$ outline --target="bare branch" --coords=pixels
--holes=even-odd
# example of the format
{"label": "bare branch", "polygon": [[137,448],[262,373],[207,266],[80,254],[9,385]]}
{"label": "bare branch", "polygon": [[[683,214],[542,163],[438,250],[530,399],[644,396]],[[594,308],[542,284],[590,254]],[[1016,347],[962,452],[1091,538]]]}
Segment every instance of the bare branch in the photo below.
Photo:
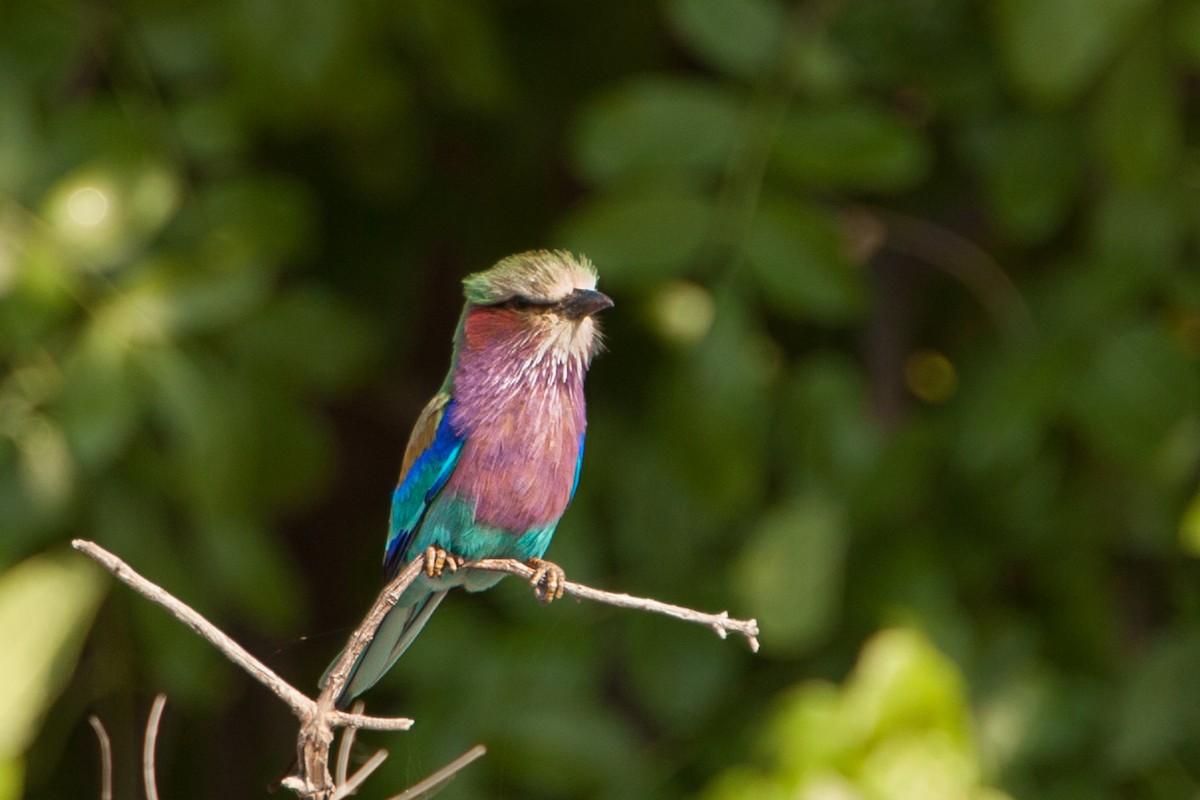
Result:
{"label": "bare branch", "polygon": [[380,749],[348,780],[343,782],[339,781],[339,785],[330,800],[341,800],[355,793],[360,785],[387,759],[388,755],[386,750]]}
{"label": "bare branch", "polygon": [[351,636],[348,644],[327,675],[326,682],[318,698],[313,712],[301,717],[303,721],[298,738],[298,772],[284,781],[285,785],[303,795],[323,798],[332,796],[334,784],[328,768],[329,750],[333,740],[332,725],[334,720],[347,715],[335,709],[335,704],[342,694],[352,668],[362,652],[370,643],[387,613],[395,606],[400,596],[420,573],[424,558],[420,557],[414,559],[381,591],[367,616]]}
{"label": "bare branch", "polygon": [[301,715],[310,711],[312,701],[277,675],[235,641],[195,611],[156,585],[142,577],[127,564],[110,552],[91,542],[82,540],[73,540],[73,547],[99,563],[125,583],[148,599],[164,608],[184,624],[211,643],[229,659],[266,686],[292,708],[294,714]]}
{"label": "bare branch", "polygon": [[[604,603],[618,607],[647,611],[706,626],[712,629],[724,640],[730,631],[746,637],[752,652],[759,652],[758,636],[759,630],[756,619],[740,620],[729,617],[728,612],[711,614],[647,598],[639,598],[620,593],[613,593],[568,581],[563,584],[565,593],[581,598]],[[483,559],[478,561],[464,563],[464,567],[506,573],[530,579],[536,570],[522,562],[509,559]]]}
{"label": "bare branch", "polygon": [[[316,702],[296,689],[197,612],[139,574],[113,554],[91,542],[75,539],[72,546],[109,570],[112,574],[148,599],[161,606],[220,650],[223,654],[287,703],[302,722],[297,744],[298,770],[281,783],[307,799],[332,800],[350,795],[387,755],[381,750],[351,778],[345,779],[348,755],[340,756],[336,785],[328,767],[334,727],[346,727],[345,754],[353,740],[353,729],[406,730],[414,723],[408,719],[363,716],[360,705],[351,714],[335,708],[355,662],[373,638],[383,619],[422,571],[424,555],[414,558],[382,591],[331,670]],[[732,631],[745,637],[753,651],[759,650],[757,621],[731,619],[726,612],[710,614],[650,599],[603,591],[572,582],[564,582],[565,593],[620,607],[649,611],[708,626],[724,639]],[[486,751],[480,745],[392,800],[413,800],[435,789]],[[154,784],[154,744],[165,698],[160,694],[148,723],[143,763],[147,794],[151,800],[157,800]],[[505,559],[485,559],[460,566],[532,578],[536,570],[521,562]],[[103,752],[107,737],[101,736]]]}
{"label": "bare branch", "polygon": [[111,740],[101,720],[95,715],[89,715],[88,720],[96,735],[99,742],[101,761],[101,785],[100,800],[112,800],[112,759]]}
{"label": "bare branch", "polygon": [[421,572],[425,557],[419,556],[411,561],[379,594],[371,609],[363,621],[350,637],[348,644],[331,670],[317,702],[322,708],[333,709],[335,703],[342,693],[352,668],[365,648],[369,645],[385,616],[395,605],[402,594]]}
{"label": "bare branch", "polygon": [[[353,727],[349,727],[344,730],[339,748],[335,773],[335,783],[340,786],[346,783],[348,771],[348,765],[352,747],[356,737],[357,729]],[[351,711],[355,714],[361,714],[366,705],[360,699],[353,704]]]}
{"label": "bare branch", "polygon": [[147,800],[158,800],[155,758],[157,735],[167,698],[166,694],[160,693],[155,697],[148,717],[143,748],[143,778]]}
{"label": "bare branch", "polygon": [[465,753],[413,786],[401,793],[388,799],[391,800],[418,800],[418,798],[426,797],[441,787],[455,776],[461,770],[486,754],[486,746],[478,744]]}
{"label": "bare branch", "polygon": [[[72,542],[73,547],[108,569],[114,576],[148,599],[164,608],[184,624],[212,644],[228,658],[269,689],[289,705],[297,716],[303,718],[316,712],[316,703],[285,681],[231,638],[190,607],[155,584],[144,578],[118,557],[93,542],[77,539]],[[350,714],[332,710],[328,715],[331,726],[387,731],[407,730],[412,724],[412,720],[401,718],[384,718]]]}

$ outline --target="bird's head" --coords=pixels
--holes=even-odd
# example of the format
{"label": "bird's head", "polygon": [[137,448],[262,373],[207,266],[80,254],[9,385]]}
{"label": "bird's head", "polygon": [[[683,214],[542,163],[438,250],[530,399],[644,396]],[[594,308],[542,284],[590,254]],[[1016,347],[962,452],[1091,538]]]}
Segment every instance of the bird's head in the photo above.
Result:
{"label": "bird's head", "polygon": [[595,268],[588,259],[560,251],[538,250],[519,254],[505,258],[489,269],[464,278],[469,337],[472,320],[476,322],[480,335],[510,338],[527,342],[539,359],[548,356],[560,361],[577,360],[586,365],[599,345],[600,333],[594,315],[614,304],[609,297],[595,289],[597,276]]}

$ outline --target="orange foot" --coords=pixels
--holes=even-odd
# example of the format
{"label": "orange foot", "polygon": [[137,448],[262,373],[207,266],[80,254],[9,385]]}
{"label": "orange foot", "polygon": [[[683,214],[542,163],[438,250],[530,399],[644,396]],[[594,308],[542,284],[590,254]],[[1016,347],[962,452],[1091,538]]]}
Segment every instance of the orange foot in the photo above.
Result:
{"label": "orange foot", "polygon": [[455,573],[462,563],[462,559],[448,552],[439,546],[431,545],[424,551],[424,571],[429,578],[441,578],[446,573]]}
{"label": "orange foot", "polygon": [[565,571],[555,563],[538,558],[533,558],[526,563],[536,571],[529,580],[534,589],[541,604],[547,604],[563,596],[566,580]]}

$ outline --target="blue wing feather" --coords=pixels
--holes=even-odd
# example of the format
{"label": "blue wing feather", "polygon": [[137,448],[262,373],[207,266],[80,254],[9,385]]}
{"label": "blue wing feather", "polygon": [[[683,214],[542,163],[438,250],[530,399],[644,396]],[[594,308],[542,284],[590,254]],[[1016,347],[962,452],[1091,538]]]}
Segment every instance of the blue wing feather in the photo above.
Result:
{"label": "blue wing feather", "polygon": [[431,503],[454,471],[465,440],[455,433],[450,421],[453,400],[445,395],[438,395],[429,405],[418,422],[410,441],[410,450],[425,440],[429,443],[416,454],[393,493],[389,532],[385,548],[385,577],[390,580],[396,573],[399,566],[416,555],[408,552],[423,518]]}
{"label": "blue wing feather", "polygon": [[584,446],[586,434],[581,432],[579,440],[578,457],[576,462],[572,486],[570,491],[569,500],[573,500],[579,481],[584,452]]}

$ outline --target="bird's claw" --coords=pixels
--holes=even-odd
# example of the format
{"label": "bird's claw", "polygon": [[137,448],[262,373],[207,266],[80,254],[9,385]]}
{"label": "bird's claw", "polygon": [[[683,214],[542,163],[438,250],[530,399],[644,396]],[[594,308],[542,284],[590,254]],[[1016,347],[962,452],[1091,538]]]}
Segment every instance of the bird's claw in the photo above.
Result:
{"label": "bird's claw", "polygon": [[555,563],[538,558],[533,558],[526,563],[535,570],[529,581],[534,588],[538,598],[542,604],[547,604],[563,596],[566,582],[565,571]]}
{"label": "bird's claw", "polygon": [[463,561],[458,557],[435,545],[431,545],[424,551],[424,571],[429,578],[440,578],[446,573],[455,573]]}

